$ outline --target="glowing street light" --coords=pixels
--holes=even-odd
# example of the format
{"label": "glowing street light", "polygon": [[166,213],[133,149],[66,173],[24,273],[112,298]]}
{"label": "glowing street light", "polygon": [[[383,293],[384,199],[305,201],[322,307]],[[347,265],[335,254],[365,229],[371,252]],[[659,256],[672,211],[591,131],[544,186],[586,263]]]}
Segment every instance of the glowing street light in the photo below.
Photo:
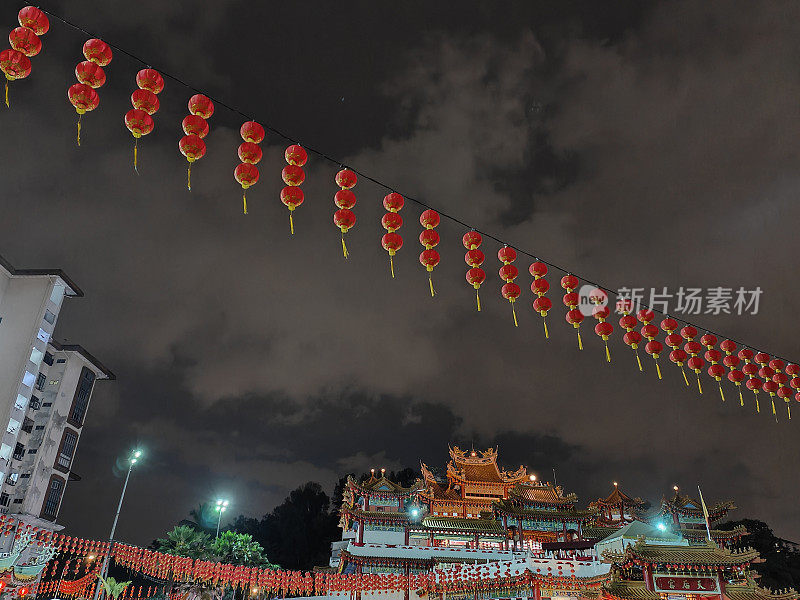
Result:
{"label": "glowing street light", "polygon": [[[109,538],[109,548],[105,555],[101,569],[100,574],[103,578],[107,577],[109,564],[110,555],[113,547],[115,530],[117,525],[125,494],[131,473],[134,466],[142,455],[142,449],[135,449],[131,454],[128,459],[129,466],[121,494],[118,506],[112,526]],[[98,600],[101,592],[102,586],[96,584],[93,600]]]}
{"label": "glowing street light", "polygon": [[230,502],[227,500],[218,499],[216,503],[215,509],[218,514],[218,522],[216,532],[216,537],[220,536],[219,535],[222,514],[225,512]]}

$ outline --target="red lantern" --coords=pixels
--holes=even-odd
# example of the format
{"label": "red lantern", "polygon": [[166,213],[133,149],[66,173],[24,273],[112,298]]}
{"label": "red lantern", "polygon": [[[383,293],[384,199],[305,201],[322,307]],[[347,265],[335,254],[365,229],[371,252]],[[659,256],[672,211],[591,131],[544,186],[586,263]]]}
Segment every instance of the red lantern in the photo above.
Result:
{"label": "red lantern", "polygon": [[610,353],[607,342],[610,336],[613,332],[613,325],[606,320],[610,314],[610,310],[607,305],[603,306],[598,304],[593,308],[592,315],[598,321],[594,329],[596,334],[604,341],[606,358],[609,363],[611,362]]}
{"label": "red lantern", "polygon": [[786,403],[788,419],[791,420],[791,414],[790,403],[792,396],[791,389],[786,385],[789,381],[789,373],[783,370],[787,368],[785,363],[780,359],[775,358],[769,362],[769,366],[774,372],[772,380],[778,387],[777,392],[777,396],[783,399]]}
{"label": "red lantern", "polygon": [[741,388],[741,384],[745,376],[743,372],[737,368],[739,364],[740,360],[734,353],[737,348],[736,343],[731,340],[724,340],[720,343],[720,347],[726,354],[722,361],[723,365],[729,369],[728,376],[729,380],[736,385],[740,399],[740,406],[744,407],[744,403]]}
{"label": "red lantern", "polygon": [[20,26],[12,30],[9,35],[9,43],[13,49],[21,52],[26,56],[30,58],[38,54],[41,50],[42,46],[42,42],[32,29]]}
{"label": "red lantern", "polygon": [[705,360],[710,363],[707,371],[709,375],[717,381],[721,397],[723,402],[725,401],[724,393],[720,382],[725,375],[725,367],[721,365],[722,355],[720,351],[714,348],[717,342],[717,338],[713,334],[707,333],[701,337],[701,344],[706,347]]}
{"label": "red lantern", "polygon": [[[243,192],[243,212],[247,215],[246,190],[257,182],[259,177],[259,173],[258,169],[255,165],[261,160],[263,153],[258,144],[263,140],[265,133],[263,127],[254,121],[247,121],[240,127],[240,134],[243,140],[238,149],[238,154],[241,164],[237,166],[234,172],[234,176],[237,182],[242,186]],[[190,115],[196,118],[200,118],[199,115]]]}
{"label": "red lantern", "polygon": [[[163,79],[157,71],[148,68],[140,70],[136,76],[136,82],[139,89],[134,91],[131,96],[131,102],[134,109],[126,114],[126,123],[134,138],[133,165],[138,175],[138,142],[139,138],[152,132],[154,125],[154,121],[151,116],[159,110],[159,102],[156,96],[163,88]],[[143,113],[147,115],[146,128],[132,128],[128,122],[128,116],[133,113],[139,116]]]}
{"label": "red lantern", "polygon": [[476,295],[477,311],[481,311],[481,307],[479,293],[480,286],[486,279],[485,273],[481,267],[485,259],[483,252],[479,248],[482,242],[482,235],[476,231],[472,230],[463,235],[462,242],[467,251],[465,255],[465,262],[470,268],[466,274],[466,281],[476,290]]}
{"label": "red lantern", "polygon": [[574,327],[577,333],[578,347],[581,351],[583,348],[580,332],[580,325],[584,318],[583,314],[578,309],[579,298],[577,293],[573,291],[577,288],[579,281],[575,276],[568,274],[561,279],[561,286],[567,292],[563,297],[563,303],[570,309],[566,315],[566,321]]}
{"label": "red lantern", "polygon": [[124,121],[126,126],[133,136],[133,137],[137,139],[152,132],[154,125],[153,119],[144,111],[135,109],[131,109],[126,113]]}
{"label": "red lantern", "polygon": [[533,304],[533,309],[541,315],[546,339],[550,338],[546,322],[546,317],[548,312],[552,307],[552,301],[544,295],[549,291],[549,284],[544,277],[548,271],[547,264],[537,261],[530,265],[529,270],[530,274],[535,278],[531,285],[531,290],[538,295]]}
{"label": "red lantern", "polygon": [[744,348],[738,352],[738,357],[745,362],[742,368],[743,373],[748,377],[746,384],[747,388],[753,391],[755,397],[757,413],[760,413],[760,406],[758,396],[759,391],[762,389],[762,382],[757,378],[758,370],[758,366],[753,363],[754,354],[749,348]]}
{"label": "red lantern", "polygon": [[209,126],[206,120],[199,116],[193,115],[187,115],[182,122],[182,128],[185,135],[196,135],[202,139],[209,133]]}
{"label": "red lantern", "polygon": [[695,342],[694,339],[697,335],[697,329],[689,325],[681,329],[680,334],[687,341],[684,347],[685,352],[691,356],[687,361],[687,366],[695,372],[697,379],[699,394],[703,393],[699,375],[705,363],[705,361],[699,356],[702,346],[699,342]]}
{"label": "red lantern", "polygon": [[772,411],[777,423],[777,414],[774,400],[779,386],[772,379],[775,372],[769,365],[770,359],[769,355],[765,353],[759,353],[755,355],[754,361],[761,367],[758,372],[759,377],[764,380],[762,388],[765,392],[769,393],[772,407]]}
{"label": "red lantern", "polygon": [[76,66],[75,73],[77,80],[81,83],[89,86],[94,89],[101,87],[106,81],[106,77],[103,68],[91,61],[86,60],[81,62]]}
{"label": "red lantern", "polygon": [[434,229],[440,224],[440,217],[438,213],[431,209],[427,209],[420,215],[420,223],[424,228],[419,237],[420,244],[425,248],[421,253],[419,257],[419,261],[426,269],[429,275],[429,284],[431,296],[435,296],[434,287],[432,281],[432,273],[435,267],[439,264],[440,258],[438,252],[433,249],[440,242],[439,235]]}
{"label": "red lantern", "polygon": [[[188,163],[187,174],[187,189],[191,192],[191,165],[205,155],[206,146],[202,139],[209,130],[201,124],[194,118],[187,123],[193,130],[204,131],[202,137],[197,133],[186,134],[179,142],[179,149],[186,158]],[[196,94],[188,100],[188,108],[190,115],[206,120],[212,116],[214,111],[213,102],[207,97],[201,94]],[[257,182],[258,177],[256,168],[255,173],[248,169],[241,170],[243,181],[252,181],[254,176]],[[236,177],[236,170],[233,175]]]}
{"label": "red lantern", "polygon": [[519,327],[514,306],[516,300],[521,294],[521,288],[513,282],[518,275],[518,270],[512,263],[518,257],[516,252],[512,247],[504,246],[498,252],[498,259],[504,264],[499,270],[500,278],[506,282],[502,287],[501,293],[504,298],[508,300],[511,305],[515,327]]}
{"label": "red lantern", "polygon": [[31,64],[30,59],[21,52],[13,49],[7,49],[0,52],[0,70],[2,70],[6,77],[5,88],[5,105],[10,108],[9,97],[9,82],[14,80],[26,78],[31,73]]}
{"label": "red lantern", "polygon": [[634,350],[639,370],[643,372],[643,369],[638,351],[638,347],[643,337],[635,329],[637,322],[636,317],[629,312],[632,304],[629,300],[624,300],[621,304],[623,315],[619,320],[619,326],[627,331],[623,337],[623,341]]}
{"label": "red lantern", "polygon": [[47,16],[38,8],[31,6],[27,6],[19,11],[18,16],[18,21],[21,26],[31,29],[37,36],[41,36],[45,34],[49,31],[49,22]]}
{"label": "red lantern", "polygon": [[656,338],[659,330],[657,326],[651,323],[655,317],[655,313],[649,309],[640,309],[637,313],[637,318],[643,325],[640,331],[642,336],[648,340],[645,346],[645,351],[653,358],[656,368],[658,378],[662,380],[662,375],[658,361],[659,356],[663,350],[663,345]]}
{"label": "red lantern", "polygon": [[679,326],[676,320],[669,317],[665,317],[660,324],[662,330],[668,334],[665,339],[665,343],[673,349],[669,356],[670,360],[680,367],[684,379],[687,386],[690,385],[684,369],[683,364],[687,357],[687,354],[680,347],[684,339],[678,334],[674,333]]}
{"label": "red lantern", "polygon": [[[785,369],[785,373],[790,377],[789,384],[795,391],[794,399],[799,402],[800,402],[800,379],[799,374],[800,376],[800,368],[797,364],[789,363]],[[787,403],[787,410],[789,409]],[[788,404],[788,399],[786,399],[786,400]]]}
{"label": "red lantern", "polygon": [[292,214],[294,210],[304,202],[304,195],[302,191],[299,187],[305,180],[305,174],[302,168],[306,163],[308,157],[306,151],[300,146],[295,144],[290,146],[286,149],[284,157],[287,163],[282,172],[282,179],[286,185],[281,192],[281,200],[289,210],[290,231],[293,236],[294,231]]}
{"label": "red lantern", "polygon": [[99,39],[90,39],[83,45],[83,53],[86,59],[96,64],[101,67],[107,66],[111,62],[113,54],[109,45]]}
{"label": "red lantern", "polygon": [[403,220],[399,213],[404,205],[404,198],[399,194],[395,192],[391,192],[384,197],[383,204],[384,208],[388,211],[382,218],[381,223],[387,233],[382,236],[381,242],[382,246],[387,252],[389,256],[391,277],[395,277],[393,265],[393,257],[402,246],[403,242],[402,236],[395,232],[402,226]]}
{"label": "red lantern", "polygon": [[356,173],[346,168],[339,171],[335,177],[335,182],[341,189],[335,193],[334,201],[339,210],[335,211],[333,219],[334,223],[340,230],[343,255],[346,260],[349,255],[345,242],[344,235],[355,225],[356,219],[355,215],[351,209],[356,205],[356,197],[351,188],[355,186],[357,182],[357,177]]}

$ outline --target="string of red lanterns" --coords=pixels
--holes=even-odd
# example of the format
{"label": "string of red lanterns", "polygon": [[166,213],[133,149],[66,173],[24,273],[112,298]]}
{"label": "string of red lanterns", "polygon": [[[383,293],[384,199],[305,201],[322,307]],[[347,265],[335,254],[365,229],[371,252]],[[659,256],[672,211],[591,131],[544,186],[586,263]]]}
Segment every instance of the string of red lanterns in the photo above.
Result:
{"label": "string of red lanterns", "polygon": [[214,104],[208,97],[202,94],[194,94],[188,102],[189,117],[197,117],[197,119],[190,119],[184,118],[183,125],[184,135],[179,142],[179,150],[188,161],[187,176],[187,189],[191,192],[191,170],[192,164],[203,157],[206,152],[206,145],[203,139],[208,133],[209,129],[207,121],[214,113]]}
{"label": "string of red lanterns", "polygon": [[352,210],[356,203],[356,197],[352,189],[357,183],[357,176],[351,169],[342,169],[335,175],[335,182],[341,189],[335,193],[334,202],[338,209],[333,216],[333,222],[339,229],[341,233],[341,240],[343,255],[346,260],[349,255],[344,236],[356,224],[356,217]]}
{"label": "string of red lanterns", "polygon": [[243,140],[238,149],[237,153],[241,163],[234,169],[234,178],[241,185],[243,192],[243,213],[247,214],[246,190],[257,183],[259,179],[259,171],[256,165],[262,159],[263,153],[259,145],[265,137],[265,130],[260,124],[254,121],[247,121],[240,127],[240,135]]}
{"label": "string of red lanterns", "polygon": [[381,220],[381,224],[387,233],[382,236],[381,243],[382,247],[387,251],[389,258],[391,277],[395,277],[393,258],[402,247],[403,243],[402,235],[396,233],[402,226],[403,220],[399,213],[404,205],[404,200],[401,194],[391,192],[383,198],[383,205],[387,212],[384,215]]}
{"label": "string of red lanterns", "polygon": [[518,275],[518,269],[512,263],[517,259],[517,252],[512,248],[504,245],[498,252],[498,259],[504,264],[499,270],[499,277],[505,282],[501,289],[501,293],[504,298],[508,300],[511,305],[513,318],[515,327],[518,327],[518,322],[514,306],[516,300],[521,294],[521,288],[514,281]]}
{"label": "string of red lanterns", "polygon": [[420,234],[419,240],[424,249],[419,256],[420,264],[425,267],[428,274],[430,293],[433,298],[435,294],[432,278],[433,269],[440,263],[440,255],[434,248],[440,243],[440,235],[434,230],[440,223],[440,217],[439,213],[431,209],[422,212],[420,219],[420,223],[424,228]]}
{"label": "string of red lanterns", "polygon": [[81,122],[83,114],[95,110],[99,104],[99,95],[95,90],[103,86],[107,80],[103,67],[109,65],[113,55],[110,47],[100,39],[90,39],[85,42],[82,50],[86,60],[81,62],[76,66],[75,73],[78,83],[72,85],[68,90],[67,95],[70,102],[78,114],[77,127],[77,145],[80,146],[81,136]]}
{"label": "string of red lanterns", "polygon": [[465,262],[470,267],[466,274],[466,281],[475,289],[476,297],[477,311],[481,312],[481,306],[479,293],[480,287],[486,278],[485,272],[481,267],[485,259],[484,253],[479,248],[482,243],[482,235],[473,229],[463,235],[462,242],[467,251],[465,255]]}
{"label": "string of red lanterns", "polygon": [[49,21],[44,12],[34,6],[27,6],[19,11],[18,16],[19,27],[13,29],[9,35],[9,43],[11,47],[0,52],[0,68],[5,76],[5,106],[10,109],[9,94],[9,82],[28,77],[32,69],[30,58],[37,55],[41,51],[42,45],[40,37],[49,31]]}
{"label": "string of red lanterns", "polygon": [[538,260],[530,265],[529,270],[530,274],[535,278],[531,285],[531,290],[537,294],[537,298],[533,301],[533,308],[542,318],[543,326],[546,339],[549,339],[549,333],[546,321],[546,317],[549,311],[552,307],[552,301],[545,296],[549,288],[549,284],[545,278],[548,268],[546,264]]}

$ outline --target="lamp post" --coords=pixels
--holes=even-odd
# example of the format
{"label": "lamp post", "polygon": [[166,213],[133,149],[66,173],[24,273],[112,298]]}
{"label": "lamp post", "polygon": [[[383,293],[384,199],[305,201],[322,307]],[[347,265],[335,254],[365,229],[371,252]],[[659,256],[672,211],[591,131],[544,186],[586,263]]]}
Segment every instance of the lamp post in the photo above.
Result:
{"label": "lamp post", "polygon": [[[104,578],[107,576],[111,553],[113,549],[114,537],[115,531],[122,506],[129,479],[133,468],[142,454],[142,451],[137,449],[133,451],[128,460],[129,466],[121,494],[118,506],[109,536],[109,545],[108,550],[104,557],[99,576]],[[101,589],[99,580],[95,585],[95,591],[93,596],[93,600],[99,600]]]}
{"label": "lamp post", "polygon": [[220,499],[216,503],[215,509],[218,514],[218,522],[216,530],[216,538],[220,537],[219,536],[220,527],[222,514],[223,514],[229,505],[229,501]]}

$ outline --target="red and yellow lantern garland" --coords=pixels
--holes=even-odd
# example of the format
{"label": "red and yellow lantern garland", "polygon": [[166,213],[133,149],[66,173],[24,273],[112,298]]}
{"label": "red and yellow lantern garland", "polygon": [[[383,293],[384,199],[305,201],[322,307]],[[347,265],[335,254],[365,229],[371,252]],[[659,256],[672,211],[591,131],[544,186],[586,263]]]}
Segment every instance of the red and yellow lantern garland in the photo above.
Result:
{"label": "red and yellow lantern garland", "polygon": [[383,201],[383,205],[386,211],[381,220],[381,224],[387,232],[382,236],[381,243],[382,247],[387,251],[389,258],[391,277],[395,277],[393,262],[393,258],[402,247],[403,243],[402,236],[396,232],[402,227],[403,221],[399,213],[404,205],[404,200],[403,196],[395,192],[391,192],[384,197]]}
{"label": "red and yellow lantern garland", "polygon": [[465,255],[465,262],[470,268],[466,273],[466,281],[475,289],[476,297],[477,311],[481,312],[481,306],[479,292],[480,287],[486,279],[485,273],[481,266],[485,259],[484,253],[479,248],[482,243],[482,235],[473,229],[463,235],[462,242],[467,251]]}
{"label": "red and yellow lantern garland", "polygon": [[214,113],[214,104],[208,97],[202,94],[196,94],[188,100],[189,117],[199,117],[202,121],[195,119],[184,119],[183,123],[184,135],[179,142],[179,150],[188,161],[187,176],[187,189],[191,192],[191,170],[192,164],[203,157],[206,152],[206,146],[203,139],[209,130],[207,121]]}
{"label": "red and yellow lantern garland", "polygon": [[304,199],[304,194],[299,186],[305,181],[305,173],[302,168],[306,164],[308,157],[307,153],[300,145],[294,144],[286,148],[284,156],[288,165],[282,169],[282,178],[286,186],[282,190],[280,196],[282,203],[289,209],[290,234],[294,234],[293,218],[292,216],[295,209],[303,203]]}
{"label": "red and yellow lantern garland", "polygon": [[561,279],[561,286],[567,292],[562,299],[565,306],[569,308],[565,316],[567,322],[575,329],[577,334],[578,348],[583,351],[583,346],[580,331],[580,326],[584,318],[582,312],[578,309],[579,299],[578,293],[574,291],[577,287],[579,282],[575,276],[568,274]]}
{"label": "red and yellow lantern garland", "polygon": [[717,344],[717,338],[712,334],[707,333],[701,337],[701,344],[706,347],[705,360],[710,363],[707,372],[718,384],[720,395],[723,402],[725,401],[724,393],[721,382],[726,373],[724,365],[720,364],[722,357],[722,353],[713,347]]}
{"label": "red and yellow lantern garland", "polygon": [[511,305],[513,318],[515,327],[518,327],[518,323],[516,313],[514,308],[516,299],[521,295],[521,288],[514,281],[518,275],[518,270],[512,263],[518,257],[516,252],[512,247],[504,246],[498,252],[498,259],[504,264],[499,270],[499,276],[505,283],[501,289],[501,293],[504,298],[508,300]]}
{"label": "red and yellow lantern garland", "polygon": [[531,289],[537,296],[532,305],[534,310],[542,317],[545,338],[549,340],[549,333],[546,321],[546,317],[549,311],[552,307],[552,301],[545,296],[549,289],[549,284],[545,278],[548,271],[547,265],[539,260],[531,264],[529,268],[529,273],[535,278],[531,285]]}
{"label": "red and yellow lantern garland", "polygon": [[243,213],[247,214],[246,190],[257,183],[259,178],[259,171],[256,165],[262,159],[263,153],[259,145],[265,137],[265,129],[258,123],[252,120],[244,123],[240,129],[240,134],[243,140],[238,149],[238,156],[241,162],[234,170],[234,178],[241,185],[243,192]]}
{"label": "red and yellow lantern garland", "polygon": [[688,356],[681,346],[683,342],[683,338],[679,334],[675,333],[679,326],[678,322],[674,318],[666,317],[660,324],[662,330],[667,333],[665,342],[672,350],[669,356],[670,360],[680,368],[686,385],[690,385],[683,366]]}
{"label": "red and yellow lantern garland", "polygon": [[77,127],[77,145],[80,146],[81,138],[81,122],[83,114],[92,111],[99,106],[99,95],[95,90],[103,86],[106,81],[106,77],[103,67],[109,65],[113,56],[110,46],[101,40],[97,39],[88,39],[83,46],[83,53],[86,60],[76,66],[75,73],[78,83],[72,85],[68,90],[67,95],[70,102],[78,114]]}
{"label": "red and yellow lantern garland", "polygon": [[349,255],[344,236],[356,224],[356,217],[352,210],[356,203],[356,197],[352,189],[357,183],[357,177],[356,173],[349,169],[342,169],[335,175],[335,182],[341,189],[335,193],[334,202],[338,209],[333,216],[333,222],[339,229],[341,233],[341,240],[343,255],[346,260]]}
{"label": "red and yellow lantern garland", "polygon": [[419,258],[420,263],[425,267],[428,273],[430,293],[433,298],[435,294],[432,278],[432,273],[434,269],[440,262],[439,252],[433,249],[440,243],[439,234],[434,230],[440,223],[440,218],[439,213],[431,209],[427,209],[420,215],[420,223],[424,228],[419,237],[420,244],[424,246],[424,250],[420,253]]}
{"label": "red and yellow lantern garland", "polygon": [[126,126],[134,138],[133,167],[138,174],[138,139],[152,132],[154,128],[154,121],[152,117],[159,109],[160,105],[157,95],[164,89],[164,79],[155,69],[146,68],[139,71],[136,76],[136,82],[138,89],[131,94],[131,101],[133,108],[126,113],[124,120]]}
{"label": "red and yellow lantern garland", "polygon": [[740,361],[739,357],[734,354],[737,348],[737,344],[731,340],[723,340],[720,344],[720,349],[726,353],[722,360],[723,365],[729,369],[727,377],[737,388],[740,401],[740,406],[744,407],[744,402],[741,387],[742,382],[744,378],[744,373],[738,367]]}
{"label": "red and yellow lantern garland", "polygon": [[700,377],[705,361],[698,355],[702,350],[702,344],[693,340],[697,335],[697,329],[690,325],[682,328],[680,333],[683,338],[687,340],[684,346],[685,352],[690,356],[687,361],[687,366],[694,371],[696,375],[699,394],[703,393]]}
{"label": "red and yellow lantern garland", "polygon": [[611,361],[610,351],[608,347],[608,340],[613,332],[613,326],[610,322],[606,321],[610,314],[610,308],[606,305],[597,304],[592,311],[592,316],[599,322],[595,325],[594,332],[604,341],[606,360],[609,364]]}
{"label": "red and yellow lantern garland", "polygon": [[42,45],[39,37],[47,33],[49,29],[49,22],[46,15],[39,8],[28,6],[19,11],[18,16],[19,27],[12,30],[9,35],[9,41],[11,48],[0,51],[0,68],[5,76],[5,101],[6,107],[10,107],[9,98],[9,82],[20,79],[24,79],[30,75],[32,67],[30,59],[41,51]]}
{"label": "red and yellow lantern garland", "polygon": [[640,309],[637,313],[638,320],[643,324],[640,331],[642,336],[648,340],[645,346],[645,351],[653,358],[657,373],[658,379],[662,379],[662,375],[658,361],[659,356],[663,350],[663,344],[655,339],[659,331],[658,327],[650,323],[655,319],[655,314],[652,310],[646,309]]}

